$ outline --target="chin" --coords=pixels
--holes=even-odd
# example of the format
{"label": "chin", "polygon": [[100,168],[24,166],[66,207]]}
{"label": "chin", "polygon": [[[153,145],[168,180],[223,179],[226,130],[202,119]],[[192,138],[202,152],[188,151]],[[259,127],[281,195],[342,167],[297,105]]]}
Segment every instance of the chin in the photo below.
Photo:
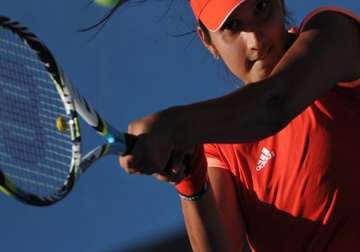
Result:
{"label": "chin", "polygon": [[273,67],[257,67],[257,68],[250,69],[252,70],[245,76],[243,74],[242,76],[236,75],[239,79],[243,81],[245,85],[264,80],[270,77]]}
{"label": "chin", "polygon": [[253,69],[253,71],[252,82],[256,82],[261,81],[265,79],[269,78],[274,68],[274,66],[272,65],[266,65],[268,66],[263,66],[256,68]]}
{"label": "chin", "polygon": [[269,78],[271,71],[272,70],[264,70],[262,71],[258,71],[257,73],[252,76],[251,81],[252,82],[258,82],[266,79]]}

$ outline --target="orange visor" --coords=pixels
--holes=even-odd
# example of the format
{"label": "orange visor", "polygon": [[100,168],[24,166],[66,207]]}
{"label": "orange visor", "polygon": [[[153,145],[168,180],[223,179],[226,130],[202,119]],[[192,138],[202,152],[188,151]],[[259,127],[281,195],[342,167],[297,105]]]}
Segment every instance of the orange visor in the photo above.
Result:
{"label": "orange visor", "polygon": [[201,20],[204,25],[211,31],[215,31],[219,30],[226,20],[237,7],[242,3],[247,0],[190,0],[190,4],[192,8],[194,14],[197,20]]}

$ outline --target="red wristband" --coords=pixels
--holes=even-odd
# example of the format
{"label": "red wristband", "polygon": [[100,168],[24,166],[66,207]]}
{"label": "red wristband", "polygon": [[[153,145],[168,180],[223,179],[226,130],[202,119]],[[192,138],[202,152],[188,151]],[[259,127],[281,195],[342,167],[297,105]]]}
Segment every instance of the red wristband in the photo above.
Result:
{"label": "red wristband", "polygon": [[176,185],[176,189],[180,195],[187,196],[187,197],[195,195],[204,189],[204,185],[207,181],[207,164],[202,145],[196,146],[188,167],[188,175],[181,181]]}

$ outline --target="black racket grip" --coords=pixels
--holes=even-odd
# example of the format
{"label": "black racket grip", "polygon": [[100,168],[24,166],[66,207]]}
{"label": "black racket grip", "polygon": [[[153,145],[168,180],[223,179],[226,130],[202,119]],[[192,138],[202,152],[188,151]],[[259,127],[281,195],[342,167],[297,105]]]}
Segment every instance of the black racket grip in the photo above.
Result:
{"label": "black racket grip", "polygon": [[138,137],[134,135],[126,133],[124,133],[125,144],[126,146],[126,150],[122,155],[122,156],[129,155],[132,151],[138,139]]}
{"label": "black racket grip", "polygon": [[[124,133],[125,142],[126,146],[126,150],[125,153],[122,154],[122,156],[129,155],[132,151],[138,139],[138,137],[134,135],[126,133]],[[183,161],[182,161],[186,168],[185,173],[187,176],[189,172],[189,170],[188,172],[191,162],[192,158],[192,154],[185,154],[184,157]],[[173,165],[173,152],[170,157],[164,170],[167,173],[171,173],[171,169]]]}

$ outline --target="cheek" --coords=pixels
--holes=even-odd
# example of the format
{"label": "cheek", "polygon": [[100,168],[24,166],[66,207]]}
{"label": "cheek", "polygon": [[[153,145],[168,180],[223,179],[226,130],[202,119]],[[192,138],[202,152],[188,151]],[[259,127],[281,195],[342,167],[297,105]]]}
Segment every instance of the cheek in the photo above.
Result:
{"label": "cheek", "polygon": [[215,42],[217,49],[221,56],[222,60],[229,70],[240,79],[244,79],[247,74],[250,70],[250,67],[247,61],[245,44],[242,37],[237,35],[235,36],[227,36],[223,35],[225,36],[218,37]]}
{"label": "cheek", "polygon": [[239,46],[235,45],[232,45],[230,49],[230,47],[223,51],[222,55],[222,59],[225,64],[232,73],[241,79],[244,79],[246,75],[250,70],[250,67],[246,59],[246,55],[244,47],[240,45]]}

